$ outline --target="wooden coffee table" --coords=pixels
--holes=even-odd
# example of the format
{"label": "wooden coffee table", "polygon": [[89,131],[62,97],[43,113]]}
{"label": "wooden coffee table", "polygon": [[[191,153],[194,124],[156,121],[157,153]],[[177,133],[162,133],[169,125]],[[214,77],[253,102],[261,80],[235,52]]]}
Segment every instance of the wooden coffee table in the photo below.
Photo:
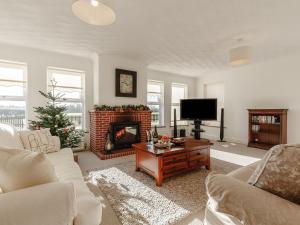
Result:
{"label": "wooden coffee table", "polygon": [[212,145],[209,140],[206,139],[196,140],[188,138],[183,146],[177,146],[167,149],[158,149],[153,146],[153,144],[144,143],[140,143],[132,145],[136,152],[136,171],[142,170],[156,179],[156,185],[161,186],[164,179],[170,177],[189,171],[193,170],[198,169],[204,166],[209,170],[210,168],[210,146]]}

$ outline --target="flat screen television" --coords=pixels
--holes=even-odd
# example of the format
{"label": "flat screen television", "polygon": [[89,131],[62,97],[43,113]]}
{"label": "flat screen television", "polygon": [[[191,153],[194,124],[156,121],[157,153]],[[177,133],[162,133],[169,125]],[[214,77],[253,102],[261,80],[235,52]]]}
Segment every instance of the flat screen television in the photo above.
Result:
{"label": "flat screen television", "polygon": [[217,120],[217,99],[184,99],[182,100],[181,101],[181,113],[180,111],[181,116],[181,120],[198,120],[202,121],[203,120]]}

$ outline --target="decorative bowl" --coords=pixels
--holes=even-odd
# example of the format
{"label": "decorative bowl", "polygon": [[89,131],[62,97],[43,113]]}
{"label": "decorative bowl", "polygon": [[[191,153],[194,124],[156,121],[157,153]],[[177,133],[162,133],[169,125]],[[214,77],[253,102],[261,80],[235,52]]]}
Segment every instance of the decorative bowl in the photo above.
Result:
{"label": "decorative bowl", "polygon": [[185,143],[185,139],[183,138],[173,138],[171,142],[176,145],[181,145]]}
{"label": "decorative bowl", "polygon": [[159,142],[153,145],[157,148],[163,149],[161,148],[169,148],[171,146],[170,143],[163,142]]}

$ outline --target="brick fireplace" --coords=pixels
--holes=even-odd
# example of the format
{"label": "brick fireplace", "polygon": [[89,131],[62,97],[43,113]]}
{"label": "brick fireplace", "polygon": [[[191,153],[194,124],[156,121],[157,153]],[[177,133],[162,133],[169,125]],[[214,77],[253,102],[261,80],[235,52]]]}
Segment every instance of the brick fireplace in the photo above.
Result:
{"label": "brick fireplace", "polygon": [[90,141],[91,151],[95,153],[99,157],[102,159],[108,159],[127,155],[134,154],[134,150],[130,148],[128,149],[121,149],[115,150],[110,154],[106,155],[104,151],[104,147],[107,140],[107,133],[112,123],[121,122],[140,122],[139,130],[140,128],[140,141],[145,143],[146,139],[146,131],[151,129],[151,111],[137,111],[127,112],[105,111],[89,111],[90,119]]}

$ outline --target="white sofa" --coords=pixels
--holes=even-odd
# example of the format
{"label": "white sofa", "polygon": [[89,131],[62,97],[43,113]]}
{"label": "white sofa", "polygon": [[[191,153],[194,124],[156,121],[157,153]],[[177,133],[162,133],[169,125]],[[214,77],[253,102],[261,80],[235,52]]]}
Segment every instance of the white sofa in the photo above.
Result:
{"label": "white sofa", "polygon": [[[85,183],[79,166],[74,162],[72,149],[66,148],[57,152],[48,154],[47,155],[51,162],[54,166],[59,182],[55,182],[31,187],[24,189],[0,194],[0,224],[7,225],[98,225],[101,223],[102,211],[101,203],[96,199]],[[14,128],[8,125],[0,124],[0,146],[8,148],[24,148],[18,134]],[[53,137],[58,145],[60,146],[58,137]]]}
{"label": "white sofa", "polygon": [[206,182],[207,193],[209,197],[206,209],[204,224],[207,225],[285,225],[300,225],[300,206],[263,190],[248,184],[247,181],[255,169],[258,163],[256,163],[236,170],[226,175],[222,175],[216,174],[209,177]]}

